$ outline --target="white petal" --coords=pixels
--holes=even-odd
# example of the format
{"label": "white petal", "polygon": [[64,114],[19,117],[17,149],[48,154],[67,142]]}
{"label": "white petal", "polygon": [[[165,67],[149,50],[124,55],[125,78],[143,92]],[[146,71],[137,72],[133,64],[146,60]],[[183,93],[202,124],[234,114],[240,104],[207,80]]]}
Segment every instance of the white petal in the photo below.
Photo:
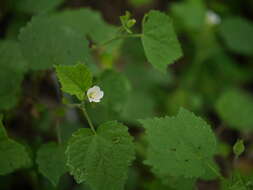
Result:
{"label": "white petal", "polygon": [[96,103],[100,102],[100,99],[93,99],[93,102],[97,102]]}
{"label": "white petal", "polygon": [[104,96],[104,92],[102,91],[101,90],[98,94],[97,98],[100,99]]}

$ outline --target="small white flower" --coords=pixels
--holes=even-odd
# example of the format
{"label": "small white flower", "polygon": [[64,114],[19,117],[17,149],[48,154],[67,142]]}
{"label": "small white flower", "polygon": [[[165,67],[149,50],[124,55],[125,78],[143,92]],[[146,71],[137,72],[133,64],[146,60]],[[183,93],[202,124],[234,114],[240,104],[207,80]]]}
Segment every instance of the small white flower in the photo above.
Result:
{"label": "small white flower", "polygon": [[93,86],[92,88],[88,89],[87,94],[87,96],[89,100],[89,102],[100,102],[100,99],[103,97],[104,93],[102,90],[101,91],[99,86]]}
{"label": "small white flower", "polygon": [[221,20],[220,16],[211,10],[208,10],[206,14],[206,19],[207,23],[211,25],[215,25],[220,24]]}

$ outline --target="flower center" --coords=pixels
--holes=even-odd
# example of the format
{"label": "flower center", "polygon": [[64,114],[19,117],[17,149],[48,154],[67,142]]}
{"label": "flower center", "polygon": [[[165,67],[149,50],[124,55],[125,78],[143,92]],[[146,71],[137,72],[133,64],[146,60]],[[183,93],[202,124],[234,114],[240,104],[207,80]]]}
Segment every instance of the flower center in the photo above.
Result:
{"label": "flower center", "polygon": [[91,92],[89,95],[90,98],[95,99],[97,95],[97,93],[95,92]]}

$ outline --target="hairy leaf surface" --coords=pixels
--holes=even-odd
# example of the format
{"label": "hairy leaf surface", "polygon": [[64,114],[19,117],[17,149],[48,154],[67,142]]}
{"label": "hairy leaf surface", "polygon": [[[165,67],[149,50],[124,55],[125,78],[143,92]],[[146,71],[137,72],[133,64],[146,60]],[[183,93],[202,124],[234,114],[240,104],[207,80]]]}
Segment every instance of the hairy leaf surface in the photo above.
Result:
{"label": "hairy leaf surface", "polygon": [[91,130],[86,128],[80,130],[74,133],[72,137],[69,142],[66,152],[67,158],[67,164],[70,170],[70,172],[74,177],[78,183],[85,182],[91,186],[95,190],[123,190],[124,184],[127,177],[128,167],[131,163],[134,158],[134,147],[131,136],[129,134],[126,127],[120,123],[114,122],[108,122],[102,125],[97,129],[97,134],[93,134]]}
{"label": "hairy leaf surface", "polygon": [[204,175],[208,162],[213,156],[216,150],[216,139],[209,125],[203,120],[192,113],[184,109],[181,109],[176,117],[171,117],[148,119],[140,121],[146,130],[147,138],[149,144],[147,164],[151,166],[161,175],[165,175],[191,177],[199,177]]}

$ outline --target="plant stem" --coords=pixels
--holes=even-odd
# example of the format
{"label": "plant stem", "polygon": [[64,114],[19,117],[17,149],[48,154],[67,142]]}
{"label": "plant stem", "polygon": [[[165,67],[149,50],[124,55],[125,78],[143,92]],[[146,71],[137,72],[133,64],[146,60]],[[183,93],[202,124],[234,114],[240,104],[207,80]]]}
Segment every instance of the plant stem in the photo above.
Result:
{"label": "plant stem", "polygon": [[107,45],[113,42],[114,41],[125,38],[139,38],[143,36],[143,34],[128,34],[124,35],[119,35],[100,44],[96,45],[93,46],[92,49],[97,49],[98,47],[102,47]]}
{"label": "plant stem", "polygon": [[88,114],[86,110],[84,105],[83,105],[79,107],[81,108],[80,109],[83,111],[84,115],[86,118],[90,127],[94,134],[96,134],[96,131],[94,127]]}

